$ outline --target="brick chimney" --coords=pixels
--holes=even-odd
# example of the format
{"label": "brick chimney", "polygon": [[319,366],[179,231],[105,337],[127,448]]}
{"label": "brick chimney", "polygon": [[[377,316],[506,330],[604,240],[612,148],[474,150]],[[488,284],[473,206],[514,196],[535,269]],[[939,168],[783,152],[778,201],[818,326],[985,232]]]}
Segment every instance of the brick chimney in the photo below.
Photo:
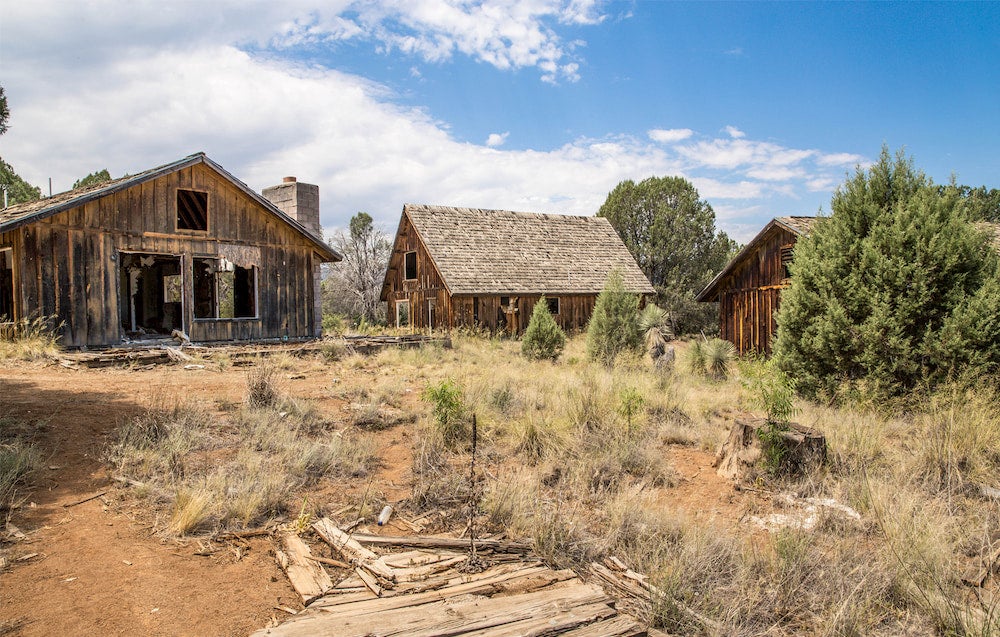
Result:
{"label": "brick chimney", "polygon": [[322,241],[322,231],[320,223],[319,194],[319,186],[298,182],[295,176],[284,177],[281,184],[266,188],[262,191],[262,195],[288,216],[297,221],[316,237]]}

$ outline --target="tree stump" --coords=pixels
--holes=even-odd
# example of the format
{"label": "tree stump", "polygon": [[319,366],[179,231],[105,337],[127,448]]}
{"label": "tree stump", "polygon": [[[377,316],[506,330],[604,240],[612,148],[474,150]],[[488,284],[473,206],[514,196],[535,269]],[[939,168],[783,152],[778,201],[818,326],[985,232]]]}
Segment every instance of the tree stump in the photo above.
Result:
{"label": "tree stump", "polygon": [[752,477],[761,470],[767,470],[777,475],[801,475],[815,470],[826,461],[826,437],[819,431],[793,423],[788,423],[787,429],[773,429],[765,419],[738,419],[731,430],[728,440],[721,445],[717,453],[714,465],[719,475],[739,482]]}

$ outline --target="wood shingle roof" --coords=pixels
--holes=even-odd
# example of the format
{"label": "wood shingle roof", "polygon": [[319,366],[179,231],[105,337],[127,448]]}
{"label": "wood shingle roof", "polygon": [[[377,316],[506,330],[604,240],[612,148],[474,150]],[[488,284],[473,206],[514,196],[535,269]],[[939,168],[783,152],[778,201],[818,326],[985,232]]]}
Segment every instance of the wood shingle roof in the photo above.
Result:
{"label": "wood shingle roof", "polygon": [[596,294],[602,289],[609,273],[616,268],[622,273],[626,288],[633,293],[654,294],[654,290],[608,220],[604,218],[411,204],[403,207],[403,218],[408,218],[428,251],[451,294]]}

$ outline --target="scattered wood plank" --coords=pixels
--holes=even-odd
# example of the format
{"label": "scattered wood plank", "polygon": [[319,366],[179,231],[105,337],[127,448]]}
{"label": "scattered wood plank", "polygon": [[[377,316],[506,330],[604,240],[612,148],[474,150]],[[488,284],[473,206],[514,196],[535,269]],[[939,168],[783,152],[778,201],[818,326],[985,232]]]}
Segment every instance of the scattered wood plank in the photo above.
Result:
{"label": "scattered wood plank", "polygon": [[277,551],[279,562],[286,573],[293,587],[302,599],[304,605],[308,605],[334,587],[329,576],[317,562],[310,559],[311,553],[308,547],[299,536],[293,533],[282,536],[282,545],[285,551]]}

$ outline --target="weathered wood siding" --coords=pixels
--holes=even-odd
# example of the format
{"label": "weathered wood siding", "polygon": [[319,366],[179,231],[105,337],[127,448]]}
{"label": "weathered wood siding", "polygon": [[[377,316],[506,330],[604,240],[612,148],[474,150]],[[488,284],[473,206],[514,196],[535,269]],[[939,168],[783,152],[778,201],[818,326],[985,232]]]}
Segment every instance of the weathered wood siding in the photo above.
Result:
{"label": "weathered wood siding", "polygon": [[[439,273],[434,266],[429,254],[405,215],[401,222],[402,226],[389,262],[387,279],[389,283],[386,294],[388,323],[393,326],[396,321],[398,304],[402,301],[409,301],[410,313],[410,326],[415,330],[425,330],[429,327],[436,329],[451,329],[455,326],[452,313],[451,298]],[[416,252],[416,279],[405,279],[405,254],[409,252]],[[434,325],[429,325],[430,314],[428,308],[430,300],[434,303]]]}
{"label": "weathered wood siding", "polygon": [[769,355],[771,351],[771,343],[777,328],[775,318],[780,302],[780,291],[788,286],[781,256],[782,248],[793,247],[798,237],[793,233],[776,226],[733,270],[721,284],[720,303],[720,325],[721,337],[733,343],[741,354],[753,351]]}
{"label": "weathered wood siding", "polygon": [[[55,316],[63,325],[63,343],[68,346],[109,346],[121,342],[120,307],[121,300],[119,262],[122,251],[180,256],[184,305],[183,324],[194,341],[215,341],[273,338],[299,338],[316,336],[319,322],[315,315],[313,270],[319,258],[305,238],[210,168],[197,164],[0,235],[0,247],[13,245],[17,286],[15,303],[19,316]],[[257,267],[257,318],[221,319],[194,319],[192,267],[195,258],[223,256]],[[208,192],[208,231],[202,232],[176,229],[176,193],[178,188]]]}

